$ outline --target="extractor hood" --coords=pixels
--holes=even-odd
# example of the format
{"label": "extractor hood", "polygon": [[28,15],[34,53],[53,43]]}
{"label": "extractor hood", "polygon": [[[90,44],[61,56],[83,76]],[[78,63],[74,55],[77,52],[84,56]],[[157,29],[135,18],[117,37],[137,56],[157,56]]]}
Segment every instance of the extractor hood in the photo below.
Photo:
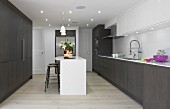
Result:
{"label": "extractor hood", "polygon": [[123,38],[125,36],[117,36],[117,25],[113,25],[112,27],[111,25],[111,34],[107,36],[103,37],[103,39],[108,38],[118,39],[119,38]]}

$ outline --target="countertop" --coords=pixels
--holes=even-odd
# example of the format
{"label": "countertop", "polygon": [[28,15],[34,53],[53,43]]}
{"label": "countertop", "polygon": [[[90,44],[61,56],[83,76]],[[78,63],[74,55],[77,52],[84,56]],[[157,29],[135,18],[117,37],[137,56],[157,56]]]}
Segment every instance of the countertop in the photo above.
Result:
{"label": "countertop", "polygon": [[68,59],[64,59],[64,57],[62,56],[58,56],[54,58],[56,59],[54,60],[62,60],[67,61],[80,60],[85,60],[85,59],[79,56],[73,56],[72,58]]}
{"label": "countertop", "polygon": [[152,65],[159,66],[166,67],[170,68],[170,62],[141,62],[141,60],[131,60],[120,58],[114,58],[110,56],[105,56],[99,55],[99,57],[103,57],[113,59],[122,60],[132,62],[144,64]]}

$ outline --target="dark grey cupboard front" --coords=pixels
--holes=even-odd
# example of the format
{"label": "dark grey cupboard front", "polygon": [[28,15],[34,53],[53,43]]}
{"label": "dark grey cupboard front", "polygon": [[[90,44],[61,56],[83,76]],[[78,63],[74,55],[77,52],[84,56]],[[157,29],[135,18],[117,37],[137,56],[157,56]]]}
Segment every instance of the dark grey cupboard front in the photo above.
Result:
{"label": "dark grey cupboard front", "polygon": [[144,109],[170,109],[170,93],[169,95],[170,89],[170,69],[166,67],[159,66],[153,65],[149,65],[141,63],[132,62],[124,60],[115,59],[99,56],[99,71],[100,75],[131,97],[135,100],[141,104],[143,104]]}
{"label": "dark grey cupboard front", "polygon": [[8,1],[6,0],[1,0],[0,3],[0,23],[1,27],[0,32],[0,103],[16,90],[32,77],[32,21],[23,14],[14,6]]}

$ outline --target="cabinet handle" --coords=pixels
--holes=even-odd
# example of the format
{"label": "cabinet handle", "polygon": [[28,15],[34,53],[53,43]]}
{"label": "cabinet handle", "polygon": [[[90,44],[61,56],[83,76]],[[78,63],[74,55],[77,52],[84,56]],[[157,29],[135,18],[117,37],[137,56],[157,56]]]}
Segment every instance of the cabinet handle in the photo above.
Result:
{"label": "cabinet handle", "polygon": [[25,61],[25,39],[22,39],[23,47],[23,59],[21,60]]}

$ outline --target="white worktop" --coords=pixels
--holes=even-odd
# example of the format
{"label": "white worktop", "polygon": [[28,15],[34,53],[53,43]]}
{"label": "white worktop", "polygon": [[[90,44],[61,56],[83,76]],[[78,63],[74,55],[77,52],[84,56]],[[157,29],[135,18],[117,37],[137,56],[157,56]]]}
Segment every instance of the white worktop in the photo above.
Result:
{"label": "white worktop", "polygon": [[64,57],[63,56],[59,56],[54,58],[56,59],[54,60],[61,60],[68,61],[72,60],[70,61],[75,60],[83,60],[85,59],[79,56],[73,56],[73,58],[68,59],[64,59]]}
{"label": "white worktop", "polygon": [[170,68],[170,62],[141,62],[141,60],[131,60],[120,58],[114,58],[110,56],[105,56],[99,55],[99,57],[103,57],[113,59],[121,60],[133,62],[137,63],[146,64],[158,66],[166,67]]}

